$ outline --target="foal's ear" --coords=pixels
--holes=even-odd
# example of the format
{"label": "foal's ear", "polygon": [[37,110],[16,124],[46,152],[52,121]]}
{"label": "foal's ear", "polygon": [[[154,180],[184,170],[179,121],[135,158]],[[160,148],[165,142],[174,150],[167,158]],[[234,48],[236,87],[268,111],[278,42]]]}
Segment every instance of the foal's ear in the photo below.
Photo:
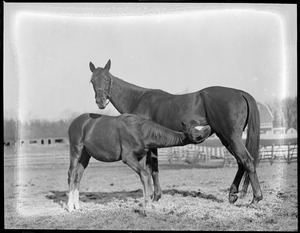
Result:
{"label": "foal's ear", "polygon": [[109,71],[111,66],[111,63],[110,58],[104,68],[105,70]]}
{"label": "foal's ear", "polygon": [[182,121],[181,124],[182,122],[182,128],[185,133],[187,131],[187,127],[186,123]]}
{"label": "foal's ear", "polygon": [[89,65],[91,72],[94,72],[95,68],[96,69],[93,63],[91,62],[90,61]]}

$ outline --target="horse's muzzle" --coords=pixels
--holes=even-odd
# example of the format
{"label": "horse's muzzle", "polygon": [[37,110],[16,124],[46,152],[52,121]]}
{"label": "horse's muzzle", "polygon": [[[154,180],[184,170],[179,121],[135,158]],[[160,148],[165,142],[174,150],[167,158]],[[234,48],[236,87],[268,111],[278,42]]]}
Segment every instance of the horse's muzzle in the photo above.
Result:
{"label": "horse's muzzle", "polygon": [[99,108],[99,109],[103,109],[107,106],[106,102],[106,98],[102,98],[101,100],[100,98],[98,99],[97,97],[96,102],[96,103]]}
{"label": "horse's muzzle", "polygon": [[99,109],[104,109],[106,106],[105,101],[104,103],[102,102],[97,102],[96,100],[96,103]]}
{"label": "horse's muzzle", "polygon": [[105,109],[105,106],[99,105],[98,104],[98,108],[101,109]]}

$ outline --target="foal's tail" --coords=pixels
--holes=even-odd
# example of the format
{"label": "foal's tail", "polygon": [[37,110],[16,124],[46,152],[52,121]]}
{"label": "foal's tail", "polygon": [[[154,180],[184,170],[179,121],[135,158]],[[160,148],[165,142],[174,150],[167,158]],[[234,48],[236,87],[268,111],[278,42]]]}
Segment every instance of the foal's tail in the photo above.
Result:
{"label": "foal's tail", "polygon": [[249,153],[250,153],[254,160],[254,166],[256,167],[259,161],[259,153],[260,133],[260,120],[259,111],[257,106],[256,101],[252,96],[247,93],[243,93],[243,96],[247,103],[248,109],[248,122],[247,120],[248,126],[246,143],[246,147]]}

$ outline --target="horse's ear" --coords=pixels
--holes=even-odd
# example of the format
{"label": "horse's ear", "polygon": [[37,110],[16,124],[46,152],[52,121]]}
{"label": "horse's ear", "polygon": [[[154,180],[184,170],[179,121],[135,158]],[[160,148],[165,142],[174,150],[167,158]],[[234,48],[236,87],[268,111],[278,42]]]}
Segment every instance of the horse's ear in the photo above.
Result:
{"label": "horse's ear", "polygon": [[96,69],[93,63],[91,62],[90,61],[89,65],[91,72],[94,72],[95,68]]}
{"label": "horse's ear", "polygon": [[111,66],[111,63],[110,58],[104,68],[105,70],[109,71]]}

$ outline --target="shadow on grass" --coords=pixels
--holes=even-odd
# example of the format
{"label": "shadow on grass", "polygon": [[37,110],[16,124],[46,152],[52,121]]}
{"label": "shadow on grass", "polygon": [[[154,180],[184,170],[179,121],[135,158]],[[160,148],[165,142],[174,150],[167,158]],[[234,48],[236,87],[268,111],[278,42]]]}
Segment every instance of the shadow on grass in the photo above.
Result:
{"label": "shadow on grass", "polygon": [[206,199],[221,203],[221,202],[225,202],[221,199],[218,199],[218,198],[211,194],[205,194],[199,191],[188,191],[173,189],[168,189],[170,190],[165,190],[164,189],[163,194],[168,194],[174,196],[175,194],[179,194],[185,197],[186,196],[197,197]]}
{"label": "shadow on grass", "polygon": [[[141,198],[143,197],[143,193],[141,189],[136,189],[138,190],[128,191],[105,192],[80,192],[80,201],[85,202],[92,202],[98,204],[103,204],[114,201],[115,199],[120,200],[127,201],[128,198],[136,199]],[[202,198],[210,200],[217,202],[224,202],[223,200],[219,199],[213,195],[211,194],[204,194],[199,191],[187,191],[172,189],[168,189],[170,190],[163,190],[163,194],[168,194],[173,196],[177,194],[181,195],[185,197],[188,196]],[[46,199],[52,200],[56,203],[61,204],[62,202],[67,203],[68,197],[67,192],[65,191],[50,191],[51,194],[46,195]]]}
{"label": "shadow on grass", "polygon": [[[122,200],[126,201],[129,198],[137,199],[138,198],[142,198],[143,194],[141,189],[136,189],[138,190],[131,191],[127,191],[107,192],[81,192],[79,193],[79,197],[80,201],[85,202],[92,202],[98,204],[102,204],[114,201],[115,199]],[[67,202],[68,198],[67,191],[50,191],[51,194],[47,195],[46,194],[46,198],[52,200],[56,203]]]}

